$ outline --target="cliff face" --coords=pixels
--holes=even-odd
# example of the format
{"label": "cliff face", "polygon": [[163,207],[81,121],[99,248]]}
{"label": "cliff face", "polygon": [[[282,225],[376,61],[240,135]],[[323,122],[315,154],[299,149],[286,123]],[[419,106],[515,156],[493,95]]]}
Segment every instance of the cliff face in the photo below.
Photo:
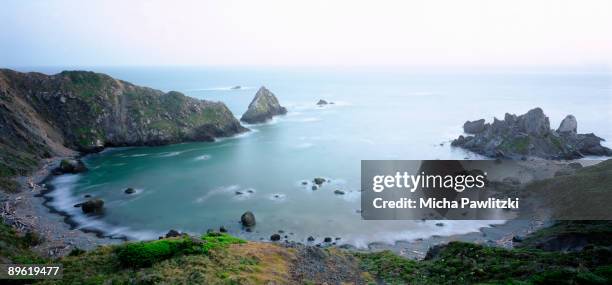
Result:
{"label": "cliff face", "polygon": [[248,110],[242,115],[241,120],[242,121],[250,124],[261,123],[271,119],[273,116],[286,114],[287,112],[286,108],[281,106],[278,100],[274,94],[264,87],[261,87],[256,94],[253,100],[249,105]]}
{"label": "cliff face", "polygon": [[223,103],[200,100],[186,96],[178,92],[166,92],[138,86],[98,73],[78,71],[67,71],[51,76],[38,73],[22,73],[0,68],[0,176],[20,174],[40,158],[66,154],[74,150],[86,152],[96,151],[106,146],[123,146],[158,145],[188,141],[210,141],[217,137],[229,136],[246,131]]}

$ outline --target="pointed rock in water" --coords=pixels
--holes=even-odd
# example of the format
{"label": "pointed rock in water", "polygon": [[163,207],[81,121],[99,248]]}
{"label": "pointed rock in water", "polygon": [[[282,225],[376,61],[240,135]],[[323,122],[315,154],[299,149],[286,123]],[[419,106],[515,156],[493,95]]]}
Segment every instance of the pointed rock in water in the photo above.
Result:
{"label": "pointed rock in water", "polygon": [[322,99],[320,99],[317,103],[317,105],[321,106],[322,105],[327,105],[328,103],[328,102]]}
{"label": "pointed rock in water", "polygon": [[246,211],[241,217],[241,222],[243,226],[248,227],[254,226],[256,223],[255,217],[253,213],[250,211]]}
{"label": "pointed rock in water", "polygon": [[557,130],[558,133],[577,133],[577,122],[576,118],[572,115],[567,115],[563,120]]}
{"label": "pointed rock in water", "polygon": [[274,94],[264,87],[261,87],[256,94],[254,98],[249,105],[248,109],[242,116],[240,120],[246,123],[253,124],[258,123],[262,123],[272,119],[273,116],[286,114],[287,112],[286,108],[281,106],[278,100]]}

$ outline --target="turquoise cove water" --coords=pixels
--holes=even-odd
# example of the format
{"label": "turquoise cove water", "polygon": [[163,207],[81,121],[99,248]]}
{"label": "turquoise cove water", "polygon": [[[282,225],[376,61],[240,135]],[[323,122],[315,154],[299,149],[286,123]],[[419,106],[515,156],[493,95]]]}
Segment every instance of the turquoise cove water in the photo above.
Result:
{"label": "turquoise cove water", "polygon": [[[245,125],[252,131],[236,137],[220,139],[211,143],[188,143],[166,146],[109,149],[84,159],[91,171],[83,174],[59,176],[51,182],[55,187],[50,205],[68,214],[83,228],[98,229],[111,236],[124,236],[134,239],[155,239],[170,229],[198,233],[224,225],[233,234],[254,240],[268,237],[282,229],[291,240],[304,241],[312,235],[319,241],[326,237],[341,237],[341,242],[363,247],[372,242],[386,242],[471,232],[488,225],[491,221],[448,221],[444,227],[437,227],[434,221],[364,221],[358,212],[360,205],[360,160],[372,159],[477,159],[481,156],[451,147],[449,141],[462,133],[462,126],[465,120],[502,118],[505,112],[522,114],[534,107],[542,107],[555,129],[567,114],[574,114],[578,121],[578,132],[592,133],[612,140],[612,76],[603,73],[523,72],[415,72],[396,70],[330,70],[183,68],[98,68],[94,70],[134,83],[167,91],[176,90],[197,98],[225,102],[237,118],[243,113],[259,87],[265,84],[288,110],[288,114],[261,125]],[[105,199],[106,214],[99,218],[84,217],[73,205],[83,201],[86,194]],[[254,212],[258,223],[253,232],[244,232],[239,223],[240,215],[247,210]],[[314,177],[324,177],[332,181],[316,191],[310,190]],[[315,106],[319,98],[336,103],[323,107]],[[137,190],[136,194],[128,195],[123,192],[128,186]],[[345,195],[335,195],[333,190],[343,190]],[[51,74],[62,69],[58,68],[44,71]],[[235,85],[243,86],[241,90],[230,90]]]}

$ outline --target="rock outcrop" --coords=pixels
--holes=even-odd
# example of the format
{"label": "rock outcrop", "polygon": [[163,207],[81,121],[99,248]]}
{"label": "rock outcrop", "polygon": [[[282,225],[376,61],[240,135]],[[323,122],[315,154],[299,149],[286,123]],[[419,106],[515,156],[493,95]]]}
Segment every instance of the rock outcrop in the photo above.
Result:
{"label": "rock outcrop", "polygon": [[254,98],[248,106],[248,110],[243,114],[240,120],[248,124],[263,123],[269,120],[274,116],[279,115],[283,115],[287,113],[286,108],[281,106],[278,100],[274,94],[264,87],[261,87],[256,94]]}
{"label": "rock outcrop", "polygon": [[195,99],[174,91],[166,93],[154,89],[138,86],[99,73],[80,71],[66,71],[53,75],[47,75],[39,73],[23,73],[0,68],[0,178],[26,174],[36,168],[40,159],[49,157],[74,155],[78,152],[96,152],[107,146],[126,146],[159,145],[189,141],[211,141],[216,137],[230,136],[246,130],[223,103]]}
{"label": "rock outcrop", "polygon": [[463,126],[464,132],[470,134],[476,134],[481,132],[485,130],[486,126],[485,127],[485,122],[484,118],[479,120],[473,121],[466,121]]}
{"label": "rock outcrop", "polygon": [[556,131],[551,129],[549,119],[540,108],[535,108],[520,116],[505,114],[504,120],[494,119],[492,124],[485,124],[483,119],[472,122],[467,121],[469,131],[464,127],[464,132],[476,134],[472,136],[460,136],[452,142],[452,146],[461,147],[489,157],[519,159],[529,157],[537,157],[549,159],[576,159],[586,155],[607,156],[612,156],[612,150],[601,145],[603,139],[591,133],[587,134],[577,134],[577,119],[571,115],[567,116]]}
{"label": "rock outcrop", "polygon": [[326,105],[329,103],[325,100],[321,99],[317,102],[317,105],[322,106],[322,105]]}
{"label": "rock outcrop", "polygon": [[562,121],[558,129],[557,130],[558,133],[577,133],[577,122],[576,118],[572,115],[567,115]]}

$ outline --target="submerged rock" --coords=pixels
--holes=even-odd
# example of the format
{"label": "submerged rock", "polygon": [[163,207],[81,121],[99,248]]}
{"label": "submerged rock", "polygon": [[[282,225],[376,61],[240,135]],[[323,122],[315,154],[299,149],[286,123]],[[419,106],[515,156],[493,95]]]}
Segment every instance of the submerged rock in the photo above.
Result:
{"label": "submerged rock", "polygon": [[483,130],[472,136],[460,136],[452,142],[451,146],[464,148],[489,157],[517,159],[526,159],[530,157],[537,157],[549,159],[573,159],[580,158],[586,155],[607,156],[612,156],[612,150],[601,145],[602,139],[593,134],[576,134],[577,124],[575,117],[568,115],[563,121],[558,130],[551,130],[549,119],[540,108],[535,108],[520,116],[505,114],[503,121],[495,118],[492,124],[484,124],[478,121],[478,128],[484,126]]}
{"label": "submerged rock", "polygon": [[240,85],[238,85],[231,88],[233,90],[238,90],[242,88]]}
{"label": "submerged rock", "polygon": [[334,194],[339,195],[343,195],[346,193],[344,191],[340,190],[336,190],[335,189]]}
{"label": "submerged rock", "polygon": [[102,199],[96,198],[95,199],[91,199],[85,202],[81,203],[81,208],[83,213],[90,214],[90,213],[95,214],[100,214],[103,212],[104,202]]}
{"label": "submerged rock", "polygon": [[250,211],[246,211],[241,217],[241,221],[242,225],[246,227],[250,227],[255,226],[256,222],[254,214]]}
{"label": "submerged rock", "polygon": [[273,116],[286,114],[287,112],[286,108],[281,106],[278,100],[274,94],[264,87],[261,87],[256,94],[254,98],[249,105],[247,110],[242,116],[240,120],[246,123],[253,124],[258,123],[262,123],[272,119]]}

